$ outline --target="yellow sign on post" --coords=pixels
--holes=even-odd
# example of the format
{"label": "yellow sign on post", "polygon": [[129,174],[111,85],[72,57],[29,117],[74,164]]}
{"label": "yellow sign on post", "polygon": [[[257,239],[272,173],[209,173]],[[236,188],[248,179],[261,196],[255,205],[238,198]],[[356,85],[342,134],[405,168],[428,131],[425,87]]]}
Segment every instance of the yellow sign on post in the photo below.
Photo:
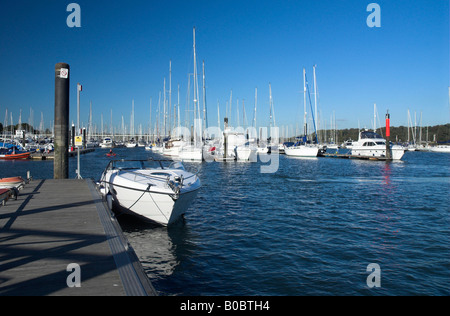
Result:
{"label": "yellow sign on post", "polygon": [[82,146],[83,144],[83,137],[81,136],[75,136],[75,146]]}

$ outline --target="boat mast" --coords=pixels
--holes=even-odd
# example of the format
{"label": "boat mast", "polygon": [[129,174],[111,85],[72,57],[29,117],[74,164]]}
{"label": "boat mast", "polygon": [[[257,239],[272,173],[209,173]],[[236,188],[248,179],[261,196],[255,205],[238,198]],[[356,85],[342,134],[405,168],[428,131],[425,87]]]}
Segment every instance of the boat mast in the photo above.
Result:
{"label": "boat mast", "polygon": [[171,72],[172,74],[171,59],[169,62],[169,96],[168,113],[169,131],[169,137],[171,133],[170,121],[171,123],[171,109],[172,105],[171,100],[171,92],[172,94],[171,85]]}
{"label": "boat mast", "polygon": [[147,140],[147,142],[149,142],[151,138],[152,124],[151,125],[152,113],[152,98],[150,98],[150,107],[149,124],[149,134]]}
{"label": "boat mast", "polygon": [[121,118],[122,128],[122,140],[124,143],[125,139],[125,133],[124,118],[122,114]]}
{"label": "boat mast", "polygon": [[167,120],[166,111],[166,79],[164,76],[163,91],[163,125],[164,133],[163,138],[167,137],[166,136],[166,118]]}
{"label": "boat mast", "polygon": [[208,128],[207,115],[206,97],[206,93],[205,76],[205,64],[204,59],[202,64],[203,74],[203,124],[202,129],[204,130]]}
{"label": "boat mast", "polygon": [[198,90],[197,92],[198,87],[197,82],[197,76],[196,55],[195,34],[195,26],[193,29],[193,48],[194,68],[194,118],[194,144],[196,147],[197,139],[197,129],[196,114],[198,114],[199,115],[198,100],[197,101],[198,95]]}
{"label": "boat mast", "polygon": [[130,134],[131,138],[134,138],[135,129],[134,128],[134,99],[132,99],[132,112],[131,117],[130,130]]}
{"label": "boat mast", "polygon": [[374,114],[373,129],[376,134],[376,105],[374,102]]}
{"label": "boat mast", "polygon": [[254,110],[254,114],[253,125],[256,132],[256,118],[257,102],[257,88],[255,88],[255,97]]}
{"label": "boat mast", "polygon": [[220,110],[219,105],[219,101],[217,98],[217,111],[218,125],[217,125],[220,130]]}
{"label": "boat mast", "polygon": [[179,132],[180,134],[180,129],[179,131],[180,125],[180,84],[178,84],[178,88],[177,103],[177,137],[180,137]]}
{"label": "boat mast", "polygon": [[306,97],[306,71],[304,67],[303,70],[303,81],[304,85],[303,89],[304,93],[303,92],[304,96],[304,133],[305,139],[304,137],[305,143],[308,134],[307,125],[307,114]]}
{"label": "boat mast", "polygon": [[317,112],[317,90],[316,75],[315,68],[316,70],[316,65],[313,66],[314,85],[314,92],[315,106],[314,115],[316,118],[314,121],[314,125],[316,136],[316,142],[318,142],[317,135],[317,123],[316,123],[318,119]]}

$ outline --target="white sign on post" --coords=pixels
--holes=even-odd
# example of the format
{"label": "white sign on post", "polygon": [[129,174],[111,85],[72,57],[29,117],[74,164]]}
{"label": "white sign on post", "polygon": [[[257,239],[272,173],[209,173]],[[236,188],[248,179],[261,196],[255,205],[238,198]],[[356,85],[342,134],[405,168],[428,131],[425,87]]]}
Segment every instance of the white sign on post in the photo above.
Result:
{"label": "white sign on post", "polygon": [[60,78],[62,78],[67,79],[68,77],[68,72],[69,72],[67,68],[61,68],[60,71]]}

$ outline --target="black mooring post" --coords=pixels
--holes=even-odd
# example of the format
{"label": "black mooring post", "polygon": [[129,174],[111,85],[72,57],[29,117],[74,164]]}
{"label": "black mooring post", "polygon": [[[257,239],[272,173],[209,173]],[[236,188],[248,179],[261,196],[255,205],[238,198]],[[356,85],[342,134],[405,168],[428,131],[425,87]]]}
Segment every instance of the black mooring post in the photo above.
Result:
{"label": "black mooring post", "polygon": [[55,149],[54,164],[54,179],[68,179],[68,159],[69,137],[69,97],[70,75],[70,66],[65,63],[57,63],[55,66],[55,107],[54,130],[55,135],[54,144]]}
{"label": "black mooring post", "polygon": [[223,131],[224,139],[224,151],[223,158],[225,159],[227,158],[228,142],[228,133],[227,129],[228,125],[228,119],[226,116],[224,119],[224,133]]}
{"label": "black mooring post", "polygon": [[72,124],[71,129],[71,139],[70,144],[71,150],[69,151],[74,151],[75,149],[75,126],[76,125]]}

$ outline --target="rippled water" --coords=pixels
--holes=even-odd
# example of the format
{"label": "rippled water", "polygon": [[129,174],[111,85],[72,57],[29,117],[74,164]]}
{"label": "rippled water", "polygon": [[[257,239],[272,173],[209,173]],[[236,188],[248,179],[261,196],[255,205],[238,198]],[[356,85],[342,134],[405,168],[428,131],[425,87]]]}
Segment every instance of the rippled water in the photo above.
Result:
{"label": "rippled water", "polygon": [[[203,187],[185,217],[185,221],[169,228],[157,228],[138,222],[131,217],[119,216],[119,221],[157,291],[162,295],[450,295],[450,263],[450,155],[441,153],[407,152],[401,162],[384,162],[326,158],[308,159],[296,159],[280,155],[277,173],[260,173],[261,163],[185,163],[187,167],[198,168]],[[53,162],[16,161],[12,162],[0,161],[0,176],[23,175],[30,169],[35,178],[49,178],[53,176]],[[108,161],[104,156],[106,150],[98,149],[94,152],[81,156],[82,176],[98,179]],[[370,273],[366,269],[371,262],[380,265],[380,287],[369,288],[366,281]],[[130,149],[115,149],[122,158],[144,158],[151,155],[142,148]],[[75,177],[76,158],[70,158],[70,176]]]}

